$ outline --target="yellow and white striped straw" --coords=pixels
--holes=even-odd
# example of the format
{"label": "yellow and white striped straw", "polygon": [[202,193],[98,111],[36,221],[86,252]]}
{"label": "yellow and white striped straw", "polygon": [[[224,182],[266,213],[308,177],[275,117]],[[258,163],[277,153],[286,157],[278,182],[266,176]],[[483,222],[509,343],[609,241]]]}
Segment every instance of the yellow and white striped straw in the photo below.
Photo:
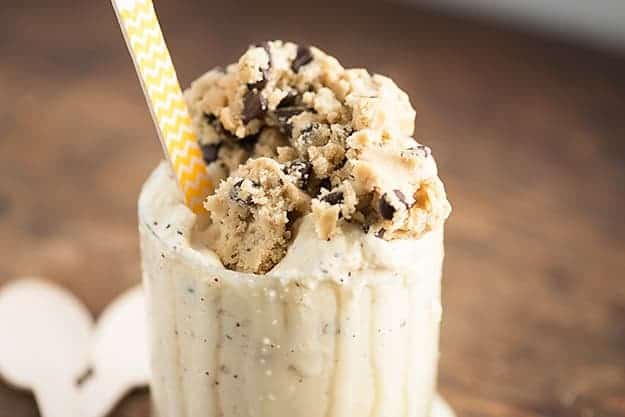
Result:
{"label": "yellow and white striped straw", "polygon": [[184,194],[186,205],[198,214],[204,210],[202,204],[203,198],[211,191],[213,186],[207,174],[200,149],[191,127],[191,121],[175,70],[170,56],[151,0],[112,0],[113,6],[130,52],[162,144],[175,173],[179,186]]}

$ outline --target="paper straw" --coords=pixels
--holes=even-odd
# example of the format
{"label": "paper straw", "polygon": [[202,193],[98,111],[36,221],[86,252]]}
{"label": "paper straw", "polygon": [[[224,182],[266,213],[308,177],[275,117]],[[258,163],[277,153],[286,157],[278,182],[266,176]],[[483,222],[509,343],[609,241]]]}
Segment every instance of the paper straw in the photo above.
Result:
{"label": "paper straw", "polygon": [[197,214],[203,211],[202,201],[206,195],[212,191],[213,185],[207,174],[201,151],[191,127],[191,121],[171,58],[169,53],[151,0],[111,0],[149,106],[161,143],[175,173],[178,184],[184,195],[186,204]]}

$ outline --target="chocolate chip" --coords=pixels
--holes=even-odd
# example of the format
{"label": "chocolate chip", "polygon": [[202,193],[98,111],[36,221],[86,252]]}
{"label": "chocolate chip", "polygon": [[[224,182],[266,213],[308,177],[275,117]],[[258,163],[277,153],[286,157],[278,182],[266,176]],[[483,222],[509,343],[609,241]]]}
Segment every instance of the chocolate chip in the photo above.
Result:
{"label": "chocolate chip", "polygon": [[387,220],[392,220],[393,217],[396,210],[386,199],[388,194],[384,194],[380,200],[379,205],[379,211],[382,217]]}
{"label": "chocolate chip", "polygon": [[216,121],[217,121],[217,117],[215,115],[208,113],[204,113],[204,117],[207,123],[212,124]]}
{"label": "chocolate chip", "polygon": [[295,160],[288,163],[285,168],[285,174],[292,176],[295,180],[295,184],[301,189],[306,188],[309,182],[310,176],[312,172],[312,165],[310,162],[303,160]]}
{"label": "chocolate chip", "polygon": [[275,114],[279,121],[285,120],[285,122],[292,117],[306,111],[306,108],[301,106],[292,106],[288,107],[284,107],[275,109]]}
{"label": "chocolate chip", "polygon": [[319,123],[314,122],[304,128],[300,131],[300,135],[306,135],[311,133],[314,129],[318,129],[319,127]]}
{"label": "chocolate chip", "polygon": [[290,139],[292,138],[293,126],[291,123],[284,123],[286,124],[281,124],[279,130],[285,135]]}
{"label": "chocolate chip", "polygon": [[230,199],[236,202],[239,206],[243,207],[247,207],[253,205],[253,201],[251,195],[244,199],[240,197],[241,187],[244,180],[241,180],[234,184],[229,193]]}
{"label": "chocolate chip", "polygon": [[248,83],[247,86],[249,90],[255,90],[260,91],[266,86],[268,79],[268,72],[265,68],[261,70],[262,74],[262,78],[260,80],[253,83]]}
{"label": "chocolate chip", "polygon": [[308,143],[312,143],[315,137],[318,136],[320,127],[319,123],[314,122],[301,130],[298,139],[302,143],[306,144]]}
{"label": "chocolate chip", "polygon": [[407,201],[405,195],[399,190],[397,189],[393,191],[394,193],[400,201],[401,202],[408,208],[410,207]]}
{"label": "chocolate chip", "polygon": [[305,111],[306,109],[305,107],[297,106],[290,107],[286,107],[278,108],[275,111],[275,115],[278,122],[279,128],[282,133],[286,135],[290,138],[292,136],[292,132],[293,126],[289,121],[292,117],[297,115]]}
{"label": "chocolate chip", "polygon": [[277,107],[277,108],[290,107],[295,106],[301,97],[297,94],[290,92],[281,100]]}
{"label": "chocolate chip", "polygon": [[213,114],[204,113],[204,117],[207,123],[213,127],[218,135],[220,140],[233,139],[237,139],[228,131],[227,131],[219,121],[216,116],[212,115]]}
{"label": "chocolate chip", "polygon": [[339,191],[335,191],[328,194],[327,194],[321,198],[321,201],[323,201],[328,203],[332,205],[341,204],[344,200],[344,196],[343,192]]}
{"label": "chocolate chip", "polygon": [[306,65],[312,61],[313,57],[312,52],[310,48],[305,46],[298,46],[297,53],[296,57],[292,63],[291,67],[293,71],[297,73],[302,66]]}
{"label": "chocolate chip", "polygon": [[324,188],[330,190],[332,187],[331,182],[329,178],[323,178],[320,182],[320,188]]}
{"label": "chocolate chip", "polygon": [[340,170],[340,169],[344,168],[348,161],[348,158],[346,157],[344,157],[335,167],[336,170]]}
{"label": "chocolate chip", "polygon": [[200,144],[201,152],[202,150],[203,159],[206,164],[210,164],[218,159],[218,152],[221,144]]}
{"label": "chocolate chip", "polygon": [[300,214],[294,211],[288,211],[287,214],[287,222],[286,226],[287,230],[291,230],[295,222],[300,216]]}
{"label": "chocolate chip", "polygon": [[267,107],[267,101],[260,93],[255,90],[247,91],[244,97],[244,107],[242,115],[242,119],[243,123],[247,124],[252,120],[262,117],[266,113]]}
{"label": "chocolate chip", "polygon": [[256,144],[258,141],[259,137],[258,133],[254,135],[250,135],[244,138],[238,140],[237,143],[238,144],[242,147],[248,152],[252,152],[253,151]]}

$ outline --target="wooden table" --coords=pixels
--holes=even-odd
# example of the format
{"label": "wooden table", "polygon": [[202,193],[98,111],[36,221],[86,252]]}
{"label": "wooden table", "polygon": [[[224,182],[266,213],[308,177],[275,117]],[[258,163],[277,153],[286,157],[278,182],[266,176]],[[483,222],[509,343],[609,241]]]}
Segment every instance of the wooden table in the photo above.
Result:
{"label": "wooden table", "polygon": [[[319,46],[341,58],[346,66],[363,66],[391,76],[409,93],[418,112],[417,138],[433,147],[454,208],[447,231],[440,388],[461,416],[625,416],[625,58],[394,5],[339,2],[318,4],[263,1],[254,6],[220,2],[160,0],[159,13],[183,84],[213,66],[233,61],[249,43],[281,37]],[[114,296],[140,280],[135,212],[138,189],[161,155],[150,118],[109,2],[31,1],[3,0],[0,15],[0,284],[23,275],[44,275],[75,291],[97,315]],[[0,416],[24,417],[38,415],[31,395],[0,384]],[[148,415],[147,393],[139,392],[126,399],[112,415],[140,417]]]}

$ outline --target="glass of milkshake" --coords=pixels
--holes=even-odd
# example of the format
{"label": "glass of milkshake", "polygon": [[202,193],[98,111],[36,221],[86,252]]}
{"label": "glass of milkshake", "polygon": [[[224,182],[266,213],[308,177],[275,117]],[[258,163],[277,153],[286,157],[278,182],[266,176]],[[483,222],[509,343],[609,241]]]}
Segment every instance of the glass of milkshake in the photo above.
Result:
{"label": "glass of milkshake", "polygon": [[415,114],[406,94],[389,79],[360,69],[344,69],[337,60],[318,49],[277,41],[251,46],[236,64],[205,73],[184,93],[209,174],[218,186],[205,202],[206,215],[196,215],[186,207],[169,167],[163,162],[145,183],[139,202],[139,226],[150,329],[153,405],[158,417],[341,417],[429,417],[435,392],[441,310],[440,295],[444,223],[451,210],[430,149],[412,139]]}

